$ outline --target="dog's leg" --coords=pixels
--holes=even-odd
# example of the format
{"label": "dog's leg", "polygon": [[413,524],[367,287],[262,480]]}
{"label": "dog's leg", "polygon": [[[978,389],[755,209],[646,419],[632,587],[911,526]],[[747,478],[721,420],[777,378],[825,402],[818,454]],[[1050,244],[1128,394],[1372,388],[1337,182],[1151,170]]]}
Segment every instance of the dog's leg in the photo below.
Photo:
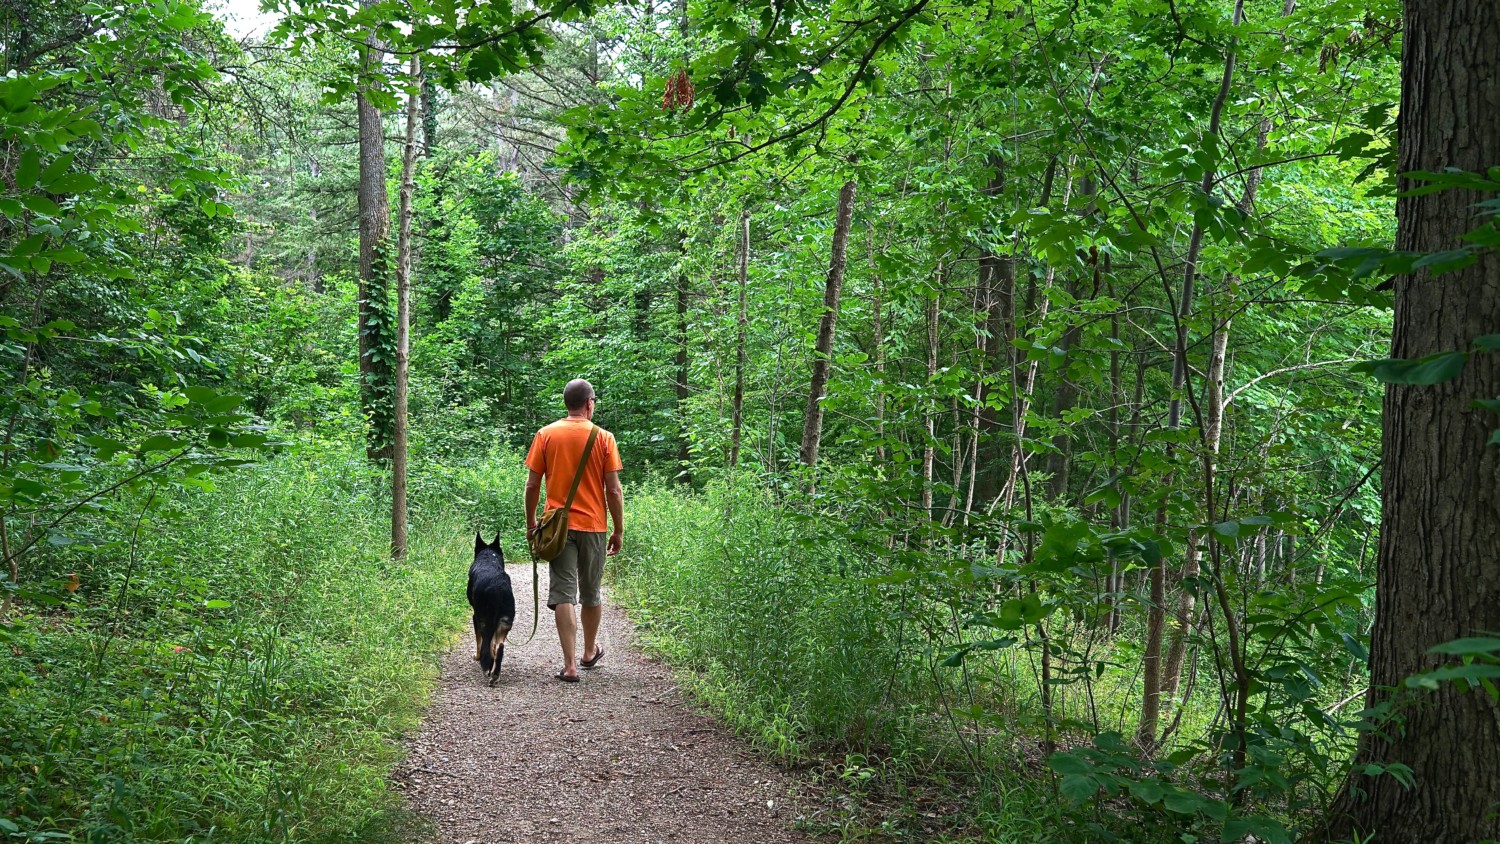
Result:
{"label": "dog's leg", "polygon": [[483,647],[483,639],[480,627],[479,617],[476,613],[473,618],[473,622],[475,634],[476,646],[473,661],[480,661]]}
{"label": "dog's leg", "polygon": [[502,625],[495,632],[491,640],[491,657],[494,664],[490,674],[490,682],[491,686],[498,678],[503,660],[504,650],[510,628]]}

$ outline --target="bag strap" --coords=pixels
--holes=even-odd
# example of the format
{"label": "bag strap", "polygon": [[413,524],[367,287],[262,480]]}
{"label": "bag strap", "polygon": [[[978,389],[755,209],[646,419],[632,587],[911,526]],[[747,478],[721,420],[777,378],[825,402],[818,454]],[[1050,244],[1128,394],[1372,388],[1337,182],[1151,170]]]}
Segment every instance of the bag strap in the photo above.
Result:
{"label": "bag strap", "polygon": [[575,471],[574,478],[563,509],[569,512],[578,490],[594,444],[598,434],[598,427],[591,424],[590,433],[578,465]]}

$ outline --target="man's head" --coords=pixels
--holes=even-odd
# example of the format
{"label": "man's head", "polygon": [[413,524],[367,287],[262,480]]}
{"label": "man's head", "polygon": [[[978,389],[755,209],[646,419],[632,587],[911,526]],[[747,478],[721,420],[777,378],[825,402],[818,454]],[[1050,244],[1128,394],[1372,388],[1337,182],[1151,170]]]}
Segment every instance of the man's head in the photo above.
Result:
{"label": "man's head", "polygon": [[595,395],[593,387],[586,379],[574,379],[567,384],[563,392],[564,403],[569,413],[591,417]]}

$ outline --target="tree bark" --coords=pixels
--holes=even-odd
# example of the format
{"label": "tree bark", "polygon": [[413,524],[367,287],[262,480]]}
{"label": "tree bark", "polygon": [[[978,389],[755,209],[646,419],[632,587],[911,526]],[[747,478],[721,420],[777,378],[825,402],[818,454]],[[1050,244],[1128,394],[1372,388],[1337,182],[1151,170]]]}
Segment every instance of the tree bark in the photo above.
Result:
{"label": "tree bark", "polygon": [[816,343],[800,453],[801,462],[810,468],[816,466],[820,446],[823,412],[822,403],[830,371],[831,355],[841,292],[846,266],[848,237],[857,182],[851,178],[841,187],[838,197],[829,268],[825,285],[824,308]]}
{"label": "tree bark", "polygon": [[[409,339],[412,256],[412,206],[414,190],[414,175],[421,96],[416,89],[409,94],[398,209],[397,301],[394,417],[392,447],[392,514],[391,549],[393,558],[404,558],[407,552],[407,496]],[[414,54],[410,60],[409,85],[420,86],[420,58]]]}
{"label": "tree bark", "polygon": [[[1369,708],[1396,705],[1400,722],[1361,736],[1351,776],[1330,817],[1333,838],[1377,834],[1382,842],[1475,841],[1500,837],[1500,703],[1483,691],[1447,681],[1432,693],[1402,688],[1405,678],[1453,662],[1451,657],[1427,654],[1429,648],[1450,640],[1500,631],[1500,447],[1485,444],[1497,426],[1496,414],[1475,409],[1474,401],[1500,398],[1500,354],[1473,354],[1459,377],[1435,386],[1387,385],[1384,401],[1382,524],[1379,536],[1375,620],[1371,639]],[[1447,167],[1481,172],[1500,163],[1500,7],[1492,0],[1407,0],[1405,11],[1399,139],[1399,172],[1440,171]],[[1423,271],[1396,279],[1391,357],[1405,359],[1465,349],[1500,325],[1500,253],[1490,250],[1469,266],[1434,278]],[[1425,253],[1458,248],[1460,236],[1477,227],[1474,204],[1494,196],[1465,190],[1447,190],[1423,196],[1402,195],[1397,201],[1397,248]],[[1416,785],[1407,789],[1390,775],[1365,776],[1366,765],[1408,765]],[[1402,189],[1416,186],[1403,177]]]}
{"label": "tree bark", "polygon": [[750,213],[747,207],[742,212],[740,218],[737,256],[738,298],[735,384],[732,408],[731,450],[729,464],[731,468],[738,465],[743,428],[744,382],[747,365],[747,293],[750,227]]}
{"label": "tree bark", "polygon": [[421,82],[421,91],[422,154],[423,158],[430,158],[438,145],[439,140],[438,111],[438,98],[437,85],[428,76],[424,75]]}
{"label": "tree bark", "polygon": [[[359,241],[357,330],[360,374],[364,385],[380,385],[390,379],[391,363],[373,355],[376,336],[389,327],[379,325],[371,305],[373,273],[383,273],[386,258],[389,233],[389,200],[386,190],[386,166],[382,114],[367,95],[369,82],[362,79],[356,89],[359,159],[359,177],[357,193]],[[380,67],[380,45],[372,31],[367,37],[363,49],[362,70],[365,75],[378,74]],[[384,459],[389,449],[372,445],[366,450],[370,460]],[[380,414],[367,404],[365,411],[379,424]],[[375,439],[386,439],[388,432],[375,431]],[[361,0],[361,5],[369,5],[372,0]],[[388,288],[380,284],[382,296]]]}

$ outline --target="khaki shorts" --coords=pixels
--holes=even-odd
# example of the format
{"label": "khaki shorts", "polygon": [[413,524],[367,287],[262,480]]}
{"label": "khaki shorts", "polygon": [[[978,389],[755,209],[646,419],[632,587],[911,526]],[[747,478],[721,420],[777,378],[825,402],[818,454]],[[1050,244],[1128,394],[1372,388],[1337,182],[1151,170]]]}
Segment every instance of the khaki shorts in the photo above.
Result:
{"label": "khaki shorts", "polygon": [[548,597],[548,609],[554,609],[561,604],[581,604],[587,608],[602,605],[602,574],[606,549],[607,534],[603,532],[589,532],[569,530],[566,544],[560,555],[550,563],[550,583]]}

